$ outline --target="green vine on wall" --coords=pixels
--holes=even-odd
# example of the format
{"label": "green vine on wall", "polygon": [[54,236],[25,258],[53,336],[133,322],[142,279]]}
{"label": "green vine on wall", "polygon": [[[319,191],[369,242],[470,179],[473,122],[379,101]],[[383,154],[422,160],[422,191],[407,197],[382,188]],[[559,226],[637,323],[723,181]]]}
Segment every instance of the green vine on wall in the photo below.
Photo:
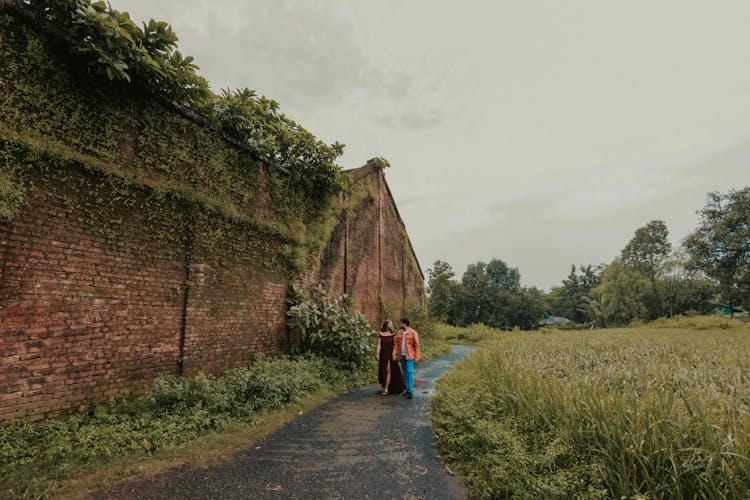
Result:
{"label": "green vine on wall", "polygon": [[151,20],[140,27],[131,20],[127,12],[118,12],[103,1],[79,0],[24,0],[0,3],[0,9],[8,9],[22,14],[47,35],[64,42],[72,53],[82,58],[93,72],[108,79],[133,83],[199,117],[209,125],[225,134],[235,142],[253,152],[258,158],[287,172],[293,182],[312,196],[323,196],[343,190],[343,176],[335,161],[343,152],[343,145],[338,142],[328,145],[316,139],[314,135],[279,111],[279,104],[248,89],[225,91],[218,95],[211,91],[205,79],[198,74],[192,57],[184,57],[177,48],[178,37],[167,23]]}
{"label": "green vine on wall", "polygon": [[[231,238],[210,237],[213,249],[231,259],[243,259],[259,253],[273,257],[265,260],[296,276],[312,264],[317,251],[325,244],[339,212],[336,195],[319,186],[328,182],[324,177],[283,175],[279,170],[265,167],[256,157],[220,138],[221,130],[207,128],[172,110],[162,100],[125,81],[106,82],[85,76],[85,64],[42,33],[24,16],[6,10],[0,13],[0,221],[10,221],[23,207],[39,176],[57,178],[57,170],[75,178],[74,170],[84,174],[90,182],[103,184],[97,187],[66,181],[66,196],[74,198],[77,191],[83,198],[68,205],[92,214],[83,216],[112,243],[126,230],[117,223],[122,217],[117,208],[130,207],[146,221],[173,213],[175,206],[193,207],[198,215],[228,230]],[[248,232],[257,235],[261,248],[252,250],[234,237]],[[252,107],[249,91],[226,97],[237,106]],[[350,176],[337,172],[339,188],[350,185]],[[96,203],[82,202],[92,194]]]}

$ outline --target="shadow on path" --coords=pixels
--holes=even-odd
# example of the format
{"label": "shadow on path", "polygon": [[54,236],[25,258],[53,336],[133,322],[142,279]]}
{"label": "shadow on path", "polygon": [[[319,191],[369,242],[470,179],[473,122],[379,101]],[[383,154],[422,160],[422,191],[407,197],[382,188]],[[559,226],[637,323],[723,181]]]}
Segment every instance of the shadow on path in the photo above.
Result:
{"label": "shadow on path", "polygon": [[450,476],[436,455],[435,443],[431,432],[429,400],[434,393],[434,381],[475,348],[468,346],[454,346],[451,354],[417,365],[414,378],[425,383],[415,388],[415,399],[408,400],[396,395],[379,396],[379,385],[372,385],[346,393],[289,422],[267,437],[235,455],[227,461],[206,469],[193,469],[186,466],[161,473],[152,478],[127,481],[90,496],[99,499],[124,498],[132,499],[197,498],[280,498],[313,499],[388,498],[413,499],[466,499],[466,493],[455,478]]}

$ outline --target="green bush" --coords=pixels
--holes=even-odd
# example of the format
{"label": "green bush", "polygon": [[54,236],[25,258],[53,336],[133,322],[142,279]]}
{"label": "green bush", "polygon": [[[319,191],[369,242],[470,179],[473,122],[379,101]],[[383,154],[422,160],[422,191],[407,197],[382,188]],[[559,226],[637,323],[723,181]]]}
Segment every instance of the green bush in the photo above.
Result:
{"label": "green bush", "polygon": [[56,46],[68,52],[72,62],[83,62],[103,85],[112,80],[141,87],[188,112],[198,115],[210,127],[221,132],[239,146],[252,152],[269,165],[276,165],[288,173],[293,183],[310,195],[321,197],[340,192],[347,180],[335,162],[345,147],[337,142],[327,145],[282,113],[277,102],[257,94],[248,88],[223,92],[219,95],[212,92],[206,80],[197,73],[198,68],[190,56],[183,56],[177,48],[178,37],[167,23],[152,20],[139,26],[131,20],[127,12],[119,12],[103,1],[79,0],[26,0],[17,2],[0,2],[0,14],[6,12],[17,18],[14,23],[26,22],[45,35]]}
{"label": "green bush", "polygon": [[352,369],[361,369],[367,366],[373,353],[373,332],[366,318],[353,310],[353,300],[345,293],[331,300],[323,288],[319,285],[310,296],[306,297],[298,287],[290,288],[289,299],[290,307],[286,314],[288,327],[300,342],[296,349],[303,353],[312,353],[338,361],[341,367]]}
{"label": "green bush", "polygon": [[746,323],[740,320],[727,317],[717,316],[688,316],[678,315],[671,318],[660,318],[641,326],[652,328],[658,328],[673,329],[677,328],[684,329],[707,330],[718,329],[737,329],[746,328]]}

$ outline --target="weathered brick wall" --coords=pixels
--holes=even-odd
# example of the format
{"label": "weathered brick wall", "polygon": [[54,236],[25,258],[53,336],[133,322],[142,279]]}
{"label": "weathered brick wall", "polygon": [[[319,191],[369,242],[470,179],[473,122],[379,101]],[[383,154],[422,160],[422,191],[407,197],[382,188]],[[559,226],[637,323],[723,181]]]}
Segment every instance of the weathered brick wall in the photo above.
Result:
{"label": "weathered brick wall", "polygon": [[[251,229],[217,230],[199,216],[194,230],[187,228],[186,207],[166,201],[155,214],[141,211],[136,200],[113,209],[104,198],[81,196],[81,190],[67,190],[60,175],[40,175],[32,179],[34,186],[22,211],[10,222],[0,226],[0,424],[47,416],[109,397],[122,389],[139,390],[150,384],[159,373],[181,374],[180,359],[185,375],[201,371],[214,374],[245,364],[254,353],[278,353],[286,347],[287,335],[284,319],[288,279],[269,253],[277,251]],[[91,185],[103,182],[95,173],[66,172],[65,181]],[[220,249],[234,245],[243,248],[241,259]],[[192,236],[189,267],[187,267],[188,235]],[[120,222],[114,227],[107,223],[114,217]]]}
{"label": "weathered brick wall", "polygon": [[407,306],[424,305],[424,278],[408,238],[404,224],[399,215],[382,170],[369,164],[348,173],[353,177],[355,186],[349,196],[355,198],[339,200],[342,205],[354,202],[352,208],[346,212],[348,216],[340,219],[334,230],[327,246],[320,254],[319,267],[308,276],[308,289],[319,282],[332,293],[346,293],[354,298],[359,311],[363,313],[375,328],[386,318],[397,319]]}
{"label": "weathered brick wall", "polygon": [[[265,221],[284,222],[272,202],[279,184],[258,160],[157,99],[127,85],[106,85],[73,71],[60,54],[22,24],[0,27],[4,45],[0,57],[0,164],[3,175],[15,175],[19,167],[28,175],[24,204],[8,222],[0,222],[0,424],[41,417],[96,402],[123,389],[142,390],[159,374],[194,373],[200,369],[213,374],[243,364],[255,353],[278,353],[287,341],[283,315],[289,268],[278,258],[284,238],[261,230]],[[36,74],[39,57],[48,65]]]}
{"label": "weathered brick wall", "polygon": [[392,196],[383,177],[381,181],[382,219],[381,225],[384,229],[382,268],[383,275],[382,298],[385,309],[393,315],[404,310],[405,306],[424,306],[425,294],[423,274]]}
{"label": "weathered brick wall", "polygon": [[[246,363],[254,354],[282,352],[288,339],[284,319],[288,278],[273,264],[275,251],[250,229],[220,230],[223,245],[244,247],[242,258],[216,251],[216,228],[205,218],[186,219],[186,207],[166,200],[157,215],[140,212],[137,203],[126,204],[116,210],[119,223],[114,227],[107,226],[114,209],[95,196],[81,199],[81,190],[66,189],[63,178],[91,186],[105,181],[96,174],[77,171],[37,176],[26,206],[12,222],[0,226],[0,420],[4,423],[50,415],[115,394],[122,389],[142,389],[161,373],[217,373]],[[387,314],[398,315],[405,305],[422,301],[423,280],[401,222],[380,171],[367,168],[368,174],[355,177],[366,191],[334,228],[328,245],[320,253],[320,267],[307,278],[310,284],[321,282],[330,293],[349,293],[375,327]],[[175,231],[175,221],[184,226]],[[165,234],[182,236],[164,239]]]}
{"label": "weathered brick wall", "polygon": [[197,227],[190,265],[190,279],[184,348],[184,371],[186,375],[202,371],[213,374],[219,373],[230,367],[245,365],[255,353],[277,353],[286,348],[287,332],[285,324],[286,296],[289,280],[272,264],[274,248],[263,249],[251,231],[234,230],[222,233],[222,245],[240,245],[243,249],[242,257],[222,255],[221,249],[213,245],[207,247],[202,244],[214,228],[205,221]]}
{"label": "weathered brick wall", "polygon": [[[360,311],[364,314],[373,325],[377,324],[381,315],[379,300],[379,270],[381,265],[378,250],[378,212],[377,201],[365,196],[355,207],[347,222],[346,241],[346,293],[354,298]],[[359,182],[368,182],[370,179],[360,179]]]}
{"label": "weathered brick wall", "polygon": [[[0,225],[0,284],[0,423],[46,415],[149,382],[159,373],[176,373],[181,319],[184,271],[182,249],[165,247],[159,238],[151,238],[174,221],[163,218],[145,223],[143,214],[134,209],[123,208],[121,231],[129,236],[110,243],[91,221],[88,208],[97,204],[95,199],[70,198],[71,193],[54,177],[37,176],[33,181],[36,189],[22,212],[9,224]],[[82,182],[98,183],[95,175],[78,176]]]}
{"label": "weathered brick wall", "polygon": [[[108,228],[107,221],[114,217],[113,208],[97,197],[81,198],[81,190],[67,190],[60,175],[38,175],[24,209],[10,222],[0,227],[0,423],[52,415],[114,394],[123,389],[139,390],[161,373],[179,373],[192,374],[201,371],[215,374],[246,363],[254,354],[281,352],[288,340],[284,316],[288,278],[273,264],[275,251],[250,229],[220,230],[223,245],[245,248],[241,258],[217,251],[215,229],[206,218],[186,218],[187,208],[166,200],[157,215],[140,212],[137,203],[126,204],[115,210],[119,224]],[[379,170],[372,170],[355,181],[370,189],[338,223],[320,257],[320,267],[307,278],[310,284],[320,282],[332,293],[349,292],[374,326],[387,314],[397,315],[407,303],[419,303],[423,296],[423,278],[414,258],[409,259],[410,245]],[[92,186],[104,182],[97,174],[70,170],[63,178]],[[164,239],[163,234],[182,236]],[[175,230],[175,221],[184,226]]]}
{"label": "weathered brick wall", "polygon": [[[217,373],[246,363],[256,353],[280,353],[290,341],[285,326],[286,292],[291,274],[287,259],[294,242],[267,223],[289,226],[290,209],[283,210],[283,179],[252,157],[160,101],[124,85],[106,87],[74,73],[38,40],[20,28],[8,38],[16,41],[0,53],[0,168],[22,165],[30,174],[24,204],[8,222],[0,222],[0,425],[32,418],[39,418],[93,403],[124,389],[142,390],[159,374]],[[374,326],[382,319],[386,301],[393,310],[423,299],[422,276],[381,170],[367,166],[352,172],[355,181],[352,192],[340,197],[341,206],[354,205],[342,212],[315,269],[305,278],[309,287],[321,282],[331,293],[349,292]],[[41,80],[20,64],[9,64],[5,59],[32,61],[34,57],[12,58],[12,49],[22,52],[30,47],[53,62]]]}

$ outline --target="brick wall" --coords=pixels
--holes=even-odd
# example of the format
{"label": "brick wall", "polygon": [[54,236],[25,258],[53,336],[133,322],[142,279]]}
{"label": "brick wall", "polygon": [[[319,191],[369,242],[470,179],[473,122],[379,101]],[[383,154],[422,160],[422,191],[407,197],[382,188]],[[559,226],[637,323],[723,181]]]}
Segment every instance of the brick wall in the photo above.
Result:
{"label": "brick wall", "polygon": [[[193,374],[199,371],[215,374],[246,363],[254,353],[279,353],[287,344],[284,316],[288,279],[269,254],[277,251],[249,228],[221,229],[221,245],[240,245],[244,250],[240,259],[203,243],[216,236],[208,218],[195,217],[194,229],[187,228],[186,207],[166,201],[155,214],[142,212],[137,201],[118,207],[116,219],[122,221],[113,228],[105,219],[113,218],[112,209],[98,198],[81,196],[81,190],[67,190],[59,173],[35,176],[27,204],[11,222],[0,226],[0,424],[48,416],[111,396],[123,389],[138,391],[150,384],[158,374]],[[63,172],[67,183],[72,178],[90,186],[105,182],[96,175],[79,171]]]}
{"label": "brick wall", "polygon": [[347,293],[355,299],[358,308],[376,328],[387,317],[395,319],[409,306],[424,304],[424,278],[382,170],[368,164],[349,172],[356,184],[349,196],[356,196],[355,200],[340,199],[340,204],[354,203],[352,209],[339,220],[326,247],[320,252],[319,267],[308,276],[307,284],[309,289],[319,283],[332,293]]}
{"label": "brick wall", "polygon": [[[94,173],[76,171],[37,176],[26,206],[10,224],[0,225],[0,410],[0,423],[52,415],[108,397],[123,389],[141,390],[160,373],[191,375],[199,371],[215,374],[246,363],[254,354],[281,352],[288,340],[284,316],[288,278],[272,263],[275,248],[265,248],[251,229],[222,230],[222,242],[244,247],[242,259],[217,253],[214,246],[203,245],[214,229],[207,218],[186,219],[187,208],[166,200],[156,216],[139,211],[138,203],[125,204],[116,218],[122,222],[105,231],[112,209],[95,197],[81,197],[80,190],[66,190],[62,177],[90,185],[105,182]],[[348,293],[375,327],[387,313],[397,316],[407,304],[419,303],[423,297],[423,278],[381,171],[367,167],[354,174],[356,183],[367,188],[346,216],[342,213],[328,244],[320,253],[320,265],[306,278],[310,287],[319,282],[331,293]],[[165,233],[183,236],[164,240]]]}
{"label": "brick wall", "polygon": [[[86,205],[97,204],[95,199],[79,199],[72,204],[64,184],[39,176],[33,179],[35,187],[24,210],[10,224],[0,225],[1,284],[0,289],[0,423],[47,415],[116,393],[119,389],[136,387],[152,380],[159,373],[176,373],[182,308],[183,257],[179,249],[165,248],[159,240],[150,237],[172,222],[164,218],[146,224],[138,210],[123,210],[121,231],[129,236],[112,243],[87,220],[89,212]],[[94,175],[80,179],[97,183]]]}
{"label": "brick wall", "polygon": [[[29,72],[3,73],[22,67],[12,53],[44,45],[42,40],[23,41],[34,34],[14,26],[13,43],[0,53],[0,73],[4,86],[0,96],[0,110],[14,118],[0,124],[0,169],[9,163],[31,165],[24,204],[9,222],[0,222],[0,425],[48,416],[94,403],[125,389],[137,392],[148,386],[158,374],[218,373],[245,364],[254,354],[283,352],[289,341],[284,315],[290,272],[281,257],[289,243],[262,224],[272,221],[288,224],[289,213],[276,212],[281,175],[158,100],[122,84],[109,87],[72,73],[62,60],[42,81]],[[381,170],[369,165],[351,172],[355,180],[352,191],[340,197],[342,211],[328,243],[306,281],[309,287],[321,282],[331,293],[349,292],[372,323],[377,325],[385,312],[423,299],[423,278]],[[195,199],[218,199],[242,217],[223,216]],[[169,195],[158,187],[173,186]]]}
{"label": "brick wall", "polygon": [[190,278],[184,347],[184,374],[189,375],[201,371],[216,375],[229,367],[244,366],[255,353],[277,353],[286,347],[287,333],[285,324],[286,296],[289,281],[286,276],[270,264],[272,257],[258,245],[258,240],[251,231],[235,229],[222,234],[222,242],[227,245],[240,244],[244,250],[242,258],[217,254],[215,246],[206,247],[201,243],[212,228],[207,220],[197,226],[190,266]]}

